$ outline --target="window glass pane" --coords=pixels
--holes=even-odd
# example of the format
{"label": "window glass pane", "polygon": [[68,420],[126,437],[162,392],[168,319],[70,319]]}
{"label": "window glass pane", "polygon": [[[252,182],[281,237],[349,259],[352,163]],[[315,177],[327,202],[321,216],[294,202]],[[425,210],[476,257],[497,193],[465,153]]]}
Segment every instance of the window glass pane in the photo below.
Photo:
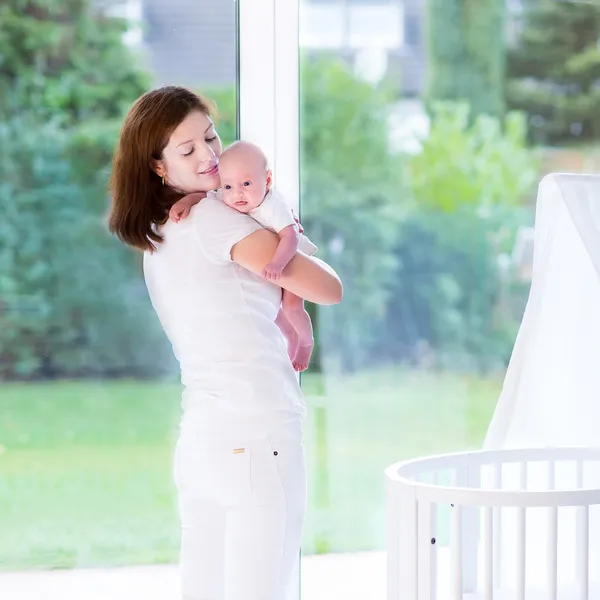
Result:
{"label": "window glass pane", "polygon": [[[537,183],[548,172],[598,171],[597,64],[600,14],[597,3],[567,2],[538,3],[494,1],[475,6],[465,0],[413,0],[405,2],[301,4],[301,211],[304,230],[344,279],[345,297],[340,306],[311,309],[318,344],[311,367],[302,379],[310,410],[308,437],[310,500],[304,551],[304,598],[319,600],[334,592],[341,597],[384,599],[385,496],[383,470],[390,464],[411,457],[480,448],[497,401],[529,291],[532,262],[532,232]],[[439,547],[448,545],[448,518],[440,523]],[[399,36],[392,14],[400,14]]]}
{"label": "window glass pane", "polygon": [[[183,84],[216,100],[221,114],[218,121],[225,144],[235,139],[236,107],[236,3],[210,0],[6,0],[0,7],[2,67],[0,71],[0,402],[0,570],[56,569],[177,562],[179,547],[179,526],[172,474],[172,455],[180,411],[180,385],[171,349],[150,306],[141,273],[141,255],[127,250],[108,234],[105,220],[108,204],[106,189],[112,152],[125,111],[143,91],[161,84]],[[15,600],[39,598],[63,600],[65,587],[40,584],[39,574],[0,580],[0,597]],[[73,590],[73,597],[90,598],[97,577],[91,573],[87,579],[75,576],[64,585]],[[120,598],[127,584],[110,578],[98,580],[98,598]],[[161,580],[141,576],[130,598],[154,598]],[[174,594],[175,570],[165,593]]]}

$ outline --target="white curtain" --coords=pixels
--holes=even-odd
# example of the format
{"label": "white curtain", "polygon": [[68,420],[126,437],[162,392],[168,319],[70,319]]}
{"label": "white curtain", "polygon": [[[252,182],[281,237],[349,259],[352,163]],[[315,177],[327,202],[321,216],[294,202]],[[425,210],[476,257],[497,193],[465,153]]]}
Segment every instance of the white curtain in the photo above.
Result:
{"label": "white curtain", "polygon": [[[561,446],[600,446],[600,175],[553,174],[544,178],[539,187],[536,211],[533,278],[529,299],[513,351],[502,391],[485,440],[485,449]],[[528,520],[527,576],[531,582],[543,579],[547,523],[543,510],[537,508]],[[573,581],[575,557],[573,513],[567,509],[559,513],[559,580],[566,584]],[[514,519],[509,515],[502,524],[502,557],[506,567],[504,581],[514,580]],[[590,569],[594,581],[600,580],[600,554],[596,550],[600,536],[598,512],[592,511],[592,551]],[[575,481],[574,470],[558,467],[556,483],[558,489],[572,487]],[[546,485],[544,469],[531,468],[527,481],[529,489],[543,489]],[[584,483],[585,487],[600,484],[600,469],[588,468]],[[509,471],[506,475],[505,487],[519,488],[517,474]]]}

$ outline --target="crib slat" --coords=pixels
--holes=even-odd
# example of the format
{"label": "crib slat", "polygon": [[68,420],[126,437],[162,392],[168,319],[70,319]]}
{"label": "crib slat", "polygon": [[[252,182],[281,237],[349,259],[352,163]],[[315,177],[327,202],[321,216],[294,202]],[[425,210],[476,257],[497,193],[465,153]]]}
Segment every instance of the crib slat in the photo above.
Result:
{"label": "crib slat", "polygon": [[397,490],[388,483],[387,496],[387,521],[386,534],[387,564],[387,600],[393,600],[401,595],[401,585],[398,565],[400,564],[401,556],[400,541],[402,533],[400,527],[399,502]]}
{"label": "crib slat", "polygon": [[[480,521],[480,513],[478,507],[463,507],[462,513],[463,543],[463,592],[468,593],[476,593],[478,584],[478,544]],[[481,477],[480,468],[476,466],[471,466],[465,469],[466,481],[466,487],[473,489],[481,489]]]}
{"label": "crib slat", "polygon": [[453,600],[462,600],[463,596],[463,562],[462,555],[463,551],[462,544],[462,507],[459,505],[455,505],[452,509],[451,536],[451,563],[453,584],[452,587],[452,596]]}
{"label": "crib slat", "polygon": [[[517,511],[517,546],[516,550],[517,568],[517,600],[525,600],[526,580],[526,508],[519,508]],[[520,489],[525,491],[527,488],[527,463],[520,463]]]}
{"label": "crib slat", "polygon": [[[436,600],[437,596],[437,571],[438,563],[437,558],[438,552],[439,540],[435,539],[435,543],[432,538],[437,538],[437,532],[438,504],[433,504],[431,508],[431,524],[432,540],[430,540],[431,544],[431,554],[430,554],[432,578],[431,591],[431,600]],[[433,485],[440,485],[440,481],[441,475],[439,471],[434,471],[432,475],[432,481]]]}
{"label": "crib slat", "polygon": [[528,462],[523,462],[519,464],[519,479],[520,483],[519,484],[521,490],[527,490],[528,468]]}
{"label": "crib slat", "polygon": [[397,504],[392,494],[390,508],[392,512],[392,519],[397,519],[391,541],[396,547],[388,559],[388,600],[396,600],[406,594],[406,598],[417,598],[417,579],[418,575],[417,554],[418,543],[417,520],[417,504],[414,490],[407,490],[397,496]]}
{"label": "crib slat", "polygon": [[[431,594],[430,596],[431,600],[437,600],[438,563],[437,559],[439,543],[437,539],[430,546],[431,584]],[[431,525],[432,539],[437,536],[437,530],[438,504],[431,504],[431,516],[430,521]]]}
{"label": "crib slat", "polygon": [[[581,507],[576,507],[576,514],[575,541],[575,565],[578,582],[580,579],[579,572],[582,567],[579,565],[587,564],[588,560],[583,554],[582,548],[588,544],[583,540],[578,542],[581,529],[580,528],[580,519],[582,518]],[[585,476],[584,465],[585,464],[583,460],[576,460],[576,489],[579,490],[584,488],[584,477]],[[586,593],[579,598],[587,598],[588,593],[587,589],[587,585],[588,576],[586,571],[585,579],[586,583]]]}
{"label": "crib slat", "polygon": [[584,461],[580,460],[576,460],[576,489],[582,489],[584,484]]}
{"label": "crib slat", "polygon": [[589,506],[582,506],[577,508],[576,545],[578,561],[577,566],[577,577],[580,591],[579,600],[589,600]]}
{"label": "crib slat", "polygon": [[493,600],[494,592],[494,551],[494,507],[484,507],[483,512],[482,537],[483,553],[483,588],[485,600]]}
{"label": "crib slat", "polygon": [[[462,575],[463,593],[473,593],[477,591],[477,562],[479,527],[479,511],[477,507],[463,506],[461,510],[462,530]],[[476,466],[465,465],[455,471],[455,485],[460,488],[477,489],[481,488],[480,469]]]}
{"label": "crib slat", "polygon": [[[494,547],[493,551],[494,561],[494,584],[496,588],[501,588],[501,565],[502,547],[501,543],[502,535],[502,508],[497,507],[494,511],[493,533],[494,531],[493,543]],[[493,464],[494,484],[495,489],[501,490],[503,485],[503,467],[502,463]]]}
{"label": "crib slat", "polygon": [[[546,568],[547,572],[548,600],[557,600],[558,589],[557,584],[558,557],[557,553],[558,547],[558,511],[556,507],[552,507],[548,509],[548,536],[546,550],[547,548],[547,564]],[[556,465],[555,461],[551,459],[547,464],[548,473],[547,488],[550,491],[555,489],[556,469]]]}
{"label": "crib slat", "polygon": [[547,467],[548,471],[547,476],[548,474],[547,490],[555,490],[555,482],[556,464],[554,460],[548,460]]}
{"label": "crib slat", "polygon": [[418,548],[418,600],[435,600],[437,579],[437,571],[434,558],[435,558],[437,543],[431,543],[435,536],[435,523],[436,519],[437,505],[429,502],[420,502],[418,506],[418,535],[419,539]]}
{"label": "crib slat", "polygon": [[516,557],[517,595],[517,600],[525,600],[526,570],[526,512],[525,508],[517,508],[517,514]]}
{"label": "crib slat", "polygon": [[558,511],[557,507],[551,507],[548,511],[548,529],[547,556],[548,600],[557,600],[558,589],[557,588],[558,556],[557,558],[558,538]]}

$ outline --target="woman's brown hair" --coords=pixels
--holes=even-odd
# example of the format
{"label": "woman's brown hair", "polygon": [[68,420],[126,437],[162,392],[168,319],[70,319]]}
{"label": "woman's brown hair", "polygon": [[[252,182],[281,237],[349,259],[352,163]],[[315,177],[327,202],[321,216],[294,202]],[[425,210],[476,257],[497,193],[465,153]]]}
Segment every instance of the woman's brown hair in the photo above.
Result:
{"label": "woman's brown hair", "polygon": [[124,121],[114,155],[109,187],[112,198],[112,203],[109,215],[109,230],[125,243],[144,251],[154,251],[157,243],[162,242],[162,238],[153,227],[167,221],[169,209],[182,195],[163,183],[153,169],[153,164],[160,159],[172,133],[190,113],[197,110],[210,116],[214,108],[210,102],[186,88],[175,86],[165,86],[145,93],[134,103]]}

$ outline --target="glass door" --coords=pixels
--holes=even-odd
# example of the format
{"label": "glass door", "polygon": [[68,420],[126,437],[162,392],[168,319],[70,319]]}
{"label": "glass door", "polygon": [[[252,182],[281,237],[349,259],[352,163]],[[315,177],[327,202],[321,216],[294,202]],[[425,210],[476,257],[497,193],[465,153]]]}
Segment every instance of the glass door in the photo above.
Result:
{"label": "glass door", "polygon": [[[532,223],[536,184],[546,168],[528,133],[544,113],[530,97],[530,114],[511,112],[520,102],[506,71],[511,44],[516,43],[524,3],[488,2],[477,5],[461,0],[301,0],[299,10],[300,84],[300,208],[304,230],[319,247],[319,254],[337,269],[344,281],[345,298],[339,307],[311,308],[318,349],[302,382],[309,406],[308,434],[310,498],[302,567],[304,600],[385,598],[385,495],[383,469],[396,461],[417,456],[480,448],[496,403],[528,293],[531,255],[527,240]],[[448,515],[440,517],[437,542],[441,558],[448,543]]]}

